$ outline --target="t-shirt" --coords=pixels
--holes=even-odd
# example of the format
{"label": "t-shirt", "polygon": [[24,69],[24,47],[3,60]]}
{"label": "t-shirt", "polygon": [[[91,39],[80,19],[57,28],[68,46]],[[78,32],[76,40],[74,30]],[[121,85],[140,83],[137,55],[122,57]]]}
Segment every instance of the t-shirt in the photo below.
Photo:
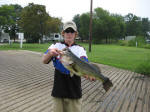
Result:
{"label": "t-shirt", "polygon": [[[59,59],[61,58],[58,56],[52,58],[53,64],[55,68],[54,77],[54,83],[53,87],[52,94],[53,97],[66,98],[81,98],[82,94],[81,83],[81,79],[80,77],[76,75],[70,76],[70,71],[64,67],[62,63],[61,63]],[[61,50],[67,47],[74,53],[77,57],[85,59],[87,61],[88,61],[87,56],[85,49],[81,46],[77,44],[72,44],[72,46],[68,47],[68,45],[66,43],[62,42],[60,43],[56,43],[51,45],[45,53],[45,55],[48,51],[49,50],[53,48],[57,48],[57,49]]]}

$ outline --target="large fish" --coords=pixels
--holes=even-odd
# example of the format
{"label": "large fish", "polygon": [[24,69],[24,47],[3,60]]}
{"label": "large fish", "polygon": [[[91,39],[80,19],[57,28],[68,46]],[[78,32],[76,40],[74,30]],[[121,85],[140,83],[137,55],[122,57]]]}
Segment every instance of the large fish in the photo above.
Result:
{"label": "large fish", "polygon": [[113,86],[112,82],[108,79],[110,78],[104,76],[101,72],[99,68],[99,67],[94,64],[92,64],[83,60],[79,58],[75,55],[72,52],[69,48],[66,48],[62,50],[61,53],[60,60],[63,65],[70,71],[70,74],[75,74],[79,76],[83,76],[86,75],[94,77],[98,80],[102,81],[103,85],[103,88],[106,90],[104,91],[108,91],[110,88],[111,87]]}

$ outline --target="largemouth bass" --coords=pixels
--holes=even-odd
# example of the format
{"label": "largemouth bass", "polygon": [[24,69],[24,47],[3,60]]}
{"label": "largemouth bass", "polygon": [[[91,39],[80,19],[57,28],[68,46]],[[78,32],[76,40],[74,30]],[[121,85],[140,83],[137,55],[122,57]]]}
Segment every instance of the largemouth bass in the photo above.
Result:
{"label": "largemouth bass", "polygon": [[110,78],[104,76],[101,72],[98,66],[95,65],[90,63],[91,62],[86,62],[86,61],[79,58],[74,54],[72,52],[69,48],[66,48],[62,50],[60,58],[61,63],[70,71],[70,74],[74,74],[79,76],[83,76],[86,75],[94,77],[98,80],[102,81],[103,87],[106,90],[104,91],[108,91],[110,88],[111,87],[113,86],[112,82],[108,79]]}

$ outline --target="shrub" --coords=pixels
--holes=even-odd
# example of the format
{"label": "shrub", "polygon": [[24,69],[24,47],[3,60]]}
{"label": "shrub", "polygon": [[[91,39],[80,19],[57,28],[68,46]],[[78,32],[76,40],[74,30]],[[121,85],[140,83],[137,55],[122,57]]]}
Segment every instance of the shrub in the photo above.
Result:
{"label": "shrub", "polygon": [[128,41],[124,40],[119,40],[118,43],[120,46],[127,46],[128,45]]}
{"label": "shrub", "polygon": [[149,75],[150,77],[150,59],[148,59],[143,62],[144,63],[138,64],[140,65],[135,68],[135,72],[140,73],[145,75]]}
{"label": "shrub", "polygon": [[150,49],[150,44],[147,44],[142,47],[149,49]]}
{"label": "shrub", "polygon": [[128,46],[136,46],[136,41],[137,43],[137,47],[143,47],[146,43],[145,38],[142,36],[137,36],[135,39],[128,41]]}
{"label": "shrub", "polygon": [[128,46],[136,46],[136,42],[135,39],[133,40],[128,41]]}
{"label": "shrub", "polygon": [[141,36],[138,37],[134,40],[138,42],[138,46],[141,47],[143,47],[146,43],[145,38]]}

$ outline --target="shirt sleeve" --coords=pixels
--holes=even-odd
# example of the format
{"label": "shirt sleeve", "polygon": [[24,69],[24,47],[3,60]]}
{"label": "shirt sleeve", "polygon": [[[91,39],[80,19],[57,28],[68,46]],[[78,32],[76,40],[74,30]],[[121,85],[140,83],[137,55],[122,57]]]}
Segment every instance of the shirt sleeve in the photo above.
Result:
{"label": "shirt sleeve", "polygon": [[82,47],[79,53],[79,57],[83,59],[87,62],[88,62],[88,57],[86,53],[86,50],[83,48]]}
{"label": "shirt sleeve", "polygon": [[89,62],[87,57],[79,57],[82,59],[87,62]]}
{"label": "shirt sleeve", "polygon": [[79,51],[79,57],[87,57],[88,59],[86,52],[86,50],[85,49],[81,47],[81,49]]}
{"label": "shirt sleeve", "polygon": [[56,44],[52,44],[48,49],[57,48]]}
{"label": "shirt sleeve", "polygon": [[57,45],[53,44],[51,45],[50,45],[46,52],[43,53],[46,54],[47,54],[50,49],[55,48],[57,47],[55,46]]}

